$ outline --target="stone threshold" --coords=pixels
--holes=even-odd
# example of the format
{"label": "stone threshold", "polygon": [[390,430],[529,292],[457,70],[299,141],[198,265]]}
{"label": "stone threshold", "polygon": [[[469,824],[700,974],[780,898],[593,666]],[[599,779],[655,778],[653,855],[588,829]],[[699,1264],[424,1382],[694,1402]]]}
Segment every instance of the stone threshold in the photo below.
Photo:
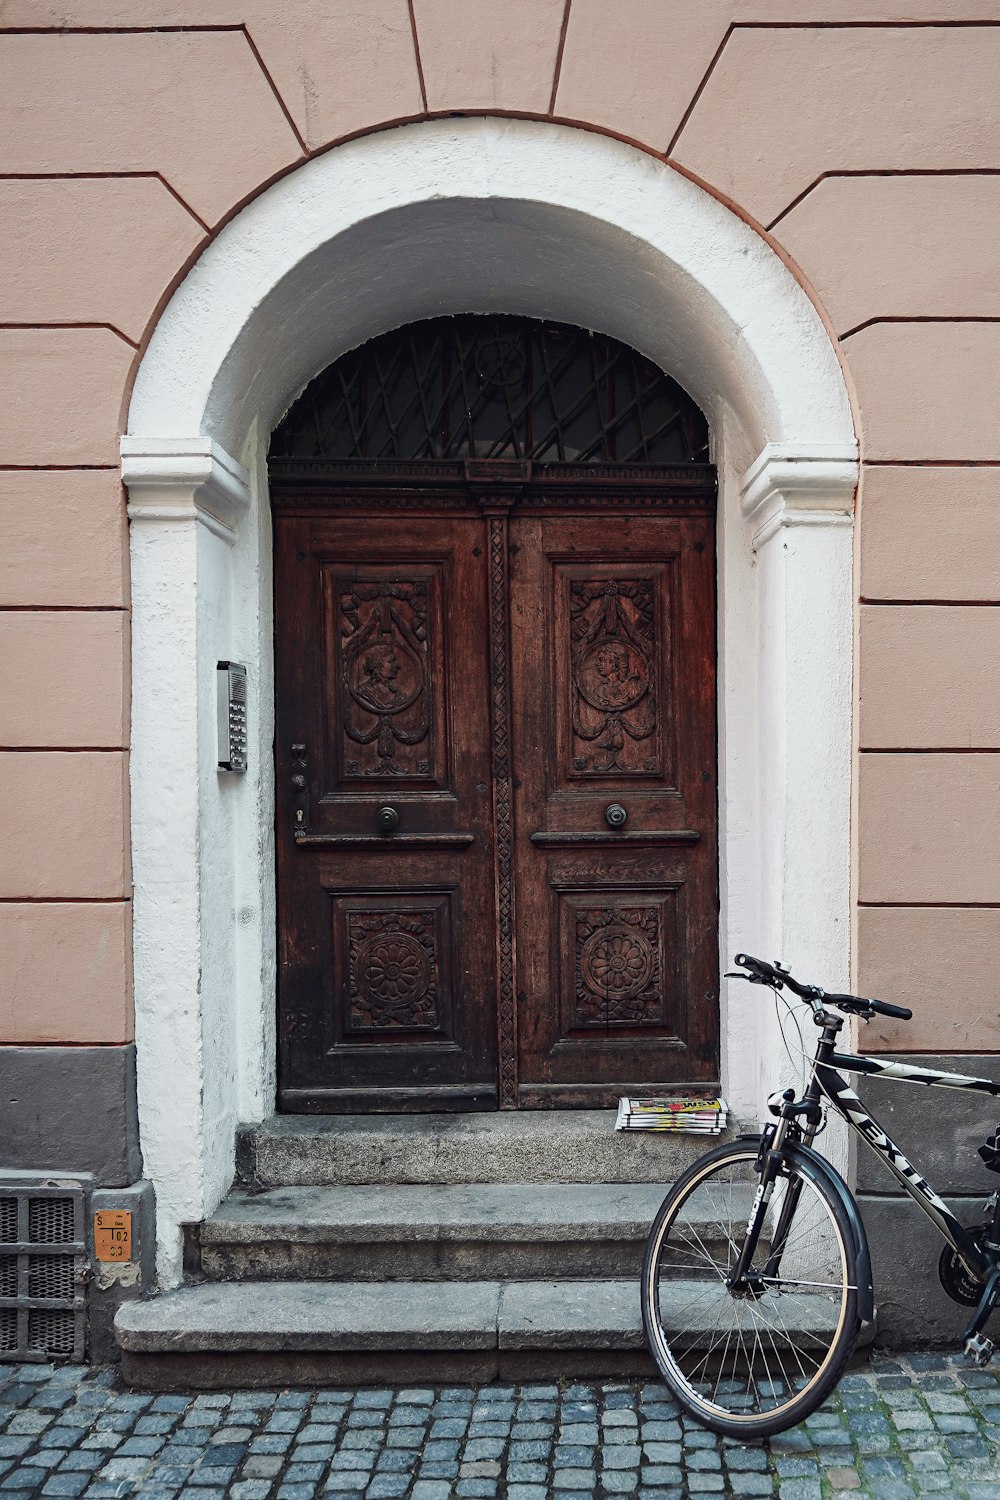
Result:
{"label": "stone threshold", "polygon": [[556,1110],[459,1114],[332,1116],[275,1115],[261,1124],[240,1127],[237,1146],[238,1175],[250,1187],[401,1184],[428,1185],[551,1183],[663,1183],[673,1181],[698,1156],[721,1138],[702,1135],[614,1131],[616,1110]]}

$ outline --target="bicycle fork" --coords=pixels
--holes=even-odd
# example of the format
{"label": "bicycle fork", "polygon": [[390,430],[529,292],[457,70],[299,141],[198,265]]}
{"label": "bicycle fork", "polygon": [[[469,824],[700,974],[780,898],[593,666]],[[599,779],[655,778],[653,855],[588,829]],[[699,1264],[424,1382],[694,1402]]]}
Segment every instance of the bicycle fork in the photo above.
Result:
{"label": "bicycle fork", "polygon": [[766,1219],[775,1183],[781,1174],[784,1159],[779,1138],[783,1139],[785,1131],[780,1127],[787,1123],[783,1120],[776,1129],[772,1126],[765,1130],[758,1158],[759,1181],[750,1210],[745,1233],[738,1257],[727,1284],[735,1297],[760,1296],[765,1282],[777,1278],[783,1250],[802,1189],[802,1182],[797,1178],[790,1179],[771,1241],[770,1253],[762,1270],[754,1276],[748,1276]]}

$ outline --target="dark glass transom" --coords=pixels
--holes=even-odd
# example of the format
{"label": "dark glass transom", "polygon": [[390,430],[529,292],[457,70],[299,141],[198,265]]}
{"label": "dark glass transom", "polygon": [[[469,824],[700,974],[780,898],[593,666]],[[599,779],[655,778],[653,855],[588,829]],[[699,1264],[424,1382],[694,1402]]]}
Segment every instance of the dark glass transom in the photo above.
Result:
{"label": "dark glass transom", "polygon": [[680,386],[639,352],[611,338],[568,325],[510,316],[462,315],[418,322],[378,337],[339,359],[308,386],[273,434],[271,458],[344,460],[429,461],[509,459],[547,463],[683,464],[708,462],[708,426],[702,412]]}

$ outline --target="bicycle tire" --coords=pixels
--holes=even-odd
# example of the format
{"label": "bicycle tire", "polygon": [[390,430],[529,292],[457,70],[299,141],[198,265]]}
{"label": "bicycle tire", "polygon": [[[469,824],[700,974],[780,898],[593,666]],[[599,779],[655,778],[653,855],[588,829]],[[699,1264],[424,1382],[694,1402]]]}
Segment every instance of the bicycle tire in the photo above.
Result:
{"label": "bicycle tire", "polygon": [[[815,1215],[815,1253],[823,1268],[823,1280],[764,1275],[766,1239],[754,1260],[761,1287],[754,1297],[736,1298],[724,1283],[742,1242],[749,1205],[760,1178],[755,1169],[758,1141],[727,1142],[701,1156],[676,1182],[656,1214],[647,1242],[641,1285],[642,1314],[647,1343],[661,1375],[683,1410],[713,1432],[737,1438],[767,1438],[796,1424],[820,1406],[842,1376],[859,1329],[855,1239],[841,1200],[818,1167],[801,1157],[786,1165],[781,1191],[800,1183],[779,1269],[810,1254],[809,1225]],[[728,1185],[731,1228],[727,1228],[717,1189]],[[724,1242],[716,1257],[709,1244],[718,1228]],[[661,1305],[665,1294],[672,1299],[668,1315]],[[712,1371],[717,1358],[720,1372],[712,1382]],[[703,1222],[708,1228],[703,1236],[696,1227]],[[732,1372],[724,1378],[731,1353]],[[744,1195],[733,1195],[736,1181]]]}

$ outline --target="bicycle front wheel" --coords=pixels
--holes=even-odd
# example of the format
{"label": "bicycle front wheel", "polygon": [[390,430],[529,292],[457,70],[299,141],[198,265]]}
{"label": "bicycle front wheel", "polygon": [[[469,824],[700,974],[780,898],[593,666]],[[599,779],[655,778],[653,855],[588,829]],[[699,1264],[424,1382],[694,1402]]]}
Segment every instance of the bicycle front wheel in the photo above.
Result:
{"label": "bicycle front wheel", "polygon": [[714,1431],[729,1436],[765,1438],[794,1425],[818,1407],[837,1382],[851,1353],[858,1328],[856,1258],[853,1235],[839,1198],[816,1167],[802,1157],[787,1163],[774,1185],[757,1249],[741,1292],[733,1292],[726,1283],[738,1258],[758,1184],[756,1141],[723,1145],[701,1157],[677,1182],[659,1210],[648,1237],[642,1281],[642,1313],[648,1344],[661,1374],[684,1410]]}

